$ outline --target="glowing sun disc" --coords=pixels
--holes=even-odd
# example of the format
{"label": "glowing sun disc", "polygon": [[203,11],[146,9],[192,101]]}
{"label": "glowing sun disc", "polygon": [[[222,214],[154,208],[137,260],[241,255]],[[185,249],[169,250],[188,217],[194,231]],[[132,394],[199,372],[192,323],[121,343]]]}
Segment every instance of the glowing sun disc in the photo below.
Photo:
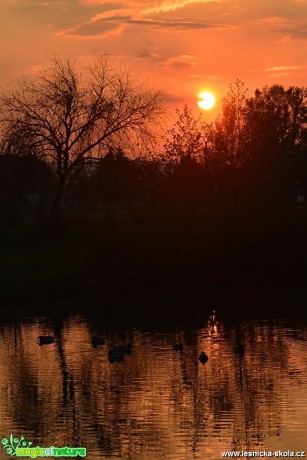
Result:
{"label": "glowing sun disc", "polygon": [[215,104],[215,96],[210,92],[206,92],[203,92],[198,95],[199,99],[197,103],[199,107],[203,110],[210,110]]}

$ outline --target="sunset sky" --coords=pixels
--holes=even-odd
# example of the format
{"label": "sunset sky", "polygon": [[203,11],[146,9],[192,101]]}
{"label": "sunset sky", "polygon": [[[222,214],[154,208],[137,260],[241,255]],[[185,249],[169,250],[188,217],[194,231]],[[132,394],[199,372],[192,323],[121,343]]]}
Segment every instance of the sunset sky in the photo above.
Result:
{"label": "sunset sky", "polygon": [[63,56],[77,57],[86,62],[90,60],[94,53],[106,53],[119,60],[125,65],[132,65],[137,73],[155,87],[166,90],[173,105],[181,108],[185,102],[197,110],[197,93],[211,89],[217,97],[217,105],[213,112],[219,111],[221,99],[227,92],[230,83],[239,78],[245,82],[251,93],[256,87],[276,83],[302,86],[307,84],[307,0],[223,0],[211,1],[175,0],[169,1],[135,0],[0,0],[1,70],[0,85],[3,86],[23,73],[34,73],[48,62],[48,51],[54,51]]}

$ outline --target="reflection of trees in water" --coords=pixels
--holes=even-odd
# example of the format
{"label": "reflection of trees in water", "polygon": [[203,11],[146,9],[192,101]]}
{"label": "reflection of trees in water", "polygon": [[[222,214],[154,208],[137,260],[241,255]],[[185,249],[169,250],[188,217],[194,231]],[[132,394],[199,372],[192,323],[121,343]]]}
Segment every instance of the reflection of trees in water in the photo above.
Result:
{"label": "reflection of trees in water", "polygon": [[283,337],[282,329],[265,324],[251,326],[244,323],[241,328],[245,350],[244,357],[237,357],[235,362],[236,368],[236,384],[235,399],[233,449],[252,449],[264,445],[264,441],[267,437],[279,435],[281,428],[286,402],[287,393],[281,384],[281,373],[289,366],[288,346]]}
{"label": "reflection of trees in water", "polygon": [[59,401],[62,389],[58,365],[54,366],[56,359],[55,349],[51,347],[39,347],[36,339],[41,332],[48,330],[48,326],[25,324],[15,324],[4,330],[1,340],[1,346],[0,363],[3,387],[7,390],[7,397],[3,398],[4,404],[2,409],[6,416],[0,419],[6,422],[7,429],[12,431],[12,427],[25,427],[26,431],[40,435],[32,441],[41,441],[43,436],[54,426],[54,422],[57,418]]}
{"label": "reflection of trees in water", "polygon": [[[1,345],[0,363],[3,383],[0,413],[5,429],[29,432],[41,443],[83,445],[101,455],[120,455],[129,458],[149,458],[176,451],[207,453],[207,447],[214,451],[245,448],[251,450],[264,445],[267,437],[281,435],[288,395],[293,381],[298,383],[304,364],[303,359],[296,351],[296,345],[306,338],[302,333],[296,333],[271,323],[242,323],[239,328],[224,328],[222,323],[216,328],[205,327],[199,330],[178,330],[167,333],[125,332],[118,334],[111,332],[106,333],[106,346],[93,349],[89,327],[80,317],[62,323],[57,321],[49,324],[19,324],[3,330],[0,335]],[[113,344],[132,342],[132,354],[121,363],[109,364],[108,351]],[[42,333],[50,333],[55,335],[55,344],[39,347],[35,338]],[[245,354],[235,355],[234,347],[238,340],[238,333]],[[210,358],[205,365],[199,363],[198,356],[204,349]],[[175,352],[170,345],[177,342],[183,342],[183,352]]]}

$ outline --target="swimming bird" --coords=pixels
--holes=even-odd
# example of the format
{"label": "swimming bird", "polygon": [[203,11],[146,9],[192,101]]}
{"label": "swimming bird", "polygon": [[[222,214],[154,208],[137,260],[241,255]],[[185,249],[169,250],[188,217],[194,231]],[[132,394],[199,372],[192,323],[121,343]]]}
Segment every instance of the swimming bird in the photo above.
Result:
{"label": "swimming bird", "polygon": [[105,339],[104,337],[94,336],[92,338],[92,345],[94,348],[98,348],[97,347],[105,345]]}
{"label": "swimming bird", "polygon": [[199,357],[199,361],[203,364],[204,364],[208,361],[208,357],[204,351],[202,351]]}
{"label": "swimming bird", "polygon": [[176,351],[182,352],[183,351],[183,347],[182,343],[176,343],[172,345],[173,350]]}
{"label": "swimming bird", "polygon": [[37,339],[38,344],[41,345],[51,344],[54,343],[54,337],[52,336],[39,336]]}
{"label": "swimming bird", "polygon": [[113,362],[123,362],[124,360],[124,354],[126,353],[122,352],[114,351],[112,348],[109,352],[109,361],[112,365]]}

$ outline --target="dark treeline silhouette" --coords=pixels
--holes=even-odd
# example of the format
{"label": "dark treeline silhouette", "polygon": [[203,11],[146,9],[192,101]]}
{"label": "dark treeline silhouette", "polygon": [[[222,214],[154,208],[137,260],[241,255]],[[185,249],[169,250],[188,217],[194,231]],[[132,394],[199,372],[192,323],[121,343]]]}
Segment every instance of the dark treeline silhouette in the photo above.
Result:
{"label": "dark treeline silhouette", "polygon": [[19,223],[30,216],[33,220],[37,215],[43,225],[45,222],[45,208],[49,206],[55,189],[55,178],[51,169],[46,163],[33,156],[19,156],[8,154],[0,155],[0,210],[2,223],[9,224],[14,224]]}
{"label": "dark treeline silhouette", "polygon": [[[27,127],[30,115],[18,112],[14,101],[4,94],[2,101],[9,115],[4,122],[3,138],[4,154],[0,159],[1,188],[0,193],[1,221],[5,225],[14,213],[15,222],[27,213],[15,213],[15,198],[10,190],[18,191],[19,203],[35,203],[41,223],[46,224],[46,215],[55,216],[55,199],[57,222],[60,208],[62,219],[62,232],[81,236],[87,243],[79,276],[85,288],[97,289],[101,286],[130,285],[141,279],[143,286],[187,286],[192,282],[200,286],[221,282],[241,286],[258,277],[269,283],[283,279],[291,280],[300,278],[306,267],[305,255],[307,251],[305,193],[307,182],[307,88],[267,86],[249,96],[244,84],[237,79],[224,99],[222,114],[211,124],[195,118],[187,106],[177,113],[177,121],[165,134],[163,152],[154,154],[148,144],[148,155],[137,156],[132,143],[128,143],[136,124],[139,130],[143,126],[138,117],[146,119],[159,114],[160,102],[156,94],[146,93],[145,107],[127,101],[131,124],[124,137],[108,135],[100,142],[100,125],[95,126],[94,141],[89,134],[77,134],[79,118],[75,128],[65,126],[75,114],[66,99],[64,122],[55,108],[56,118],[55,125],[58,141],[48,139],[48,147],[40,137],[33,146],[33,134]],[[52,149],[53,142],[58,142],[55,161],[47,155],[40,155],[40,148]],[[109,122],[121,107],[103,113],[102,118],[107,133]],[[56,61],[67,77],[78,75],[70,66]],[[72,136],[72,151],[66,150],[71,138],[64,139],[62,131],[67,132]],[[118,132],[125,129],[121,119],[111,123],[119,123]],[[66,178],[59,193],[62,173]],[[65,96],[71,95],[64,82]],[[135,110],[139,113],[134,122]],[[79,147],[84,153],[78,156]]]}

